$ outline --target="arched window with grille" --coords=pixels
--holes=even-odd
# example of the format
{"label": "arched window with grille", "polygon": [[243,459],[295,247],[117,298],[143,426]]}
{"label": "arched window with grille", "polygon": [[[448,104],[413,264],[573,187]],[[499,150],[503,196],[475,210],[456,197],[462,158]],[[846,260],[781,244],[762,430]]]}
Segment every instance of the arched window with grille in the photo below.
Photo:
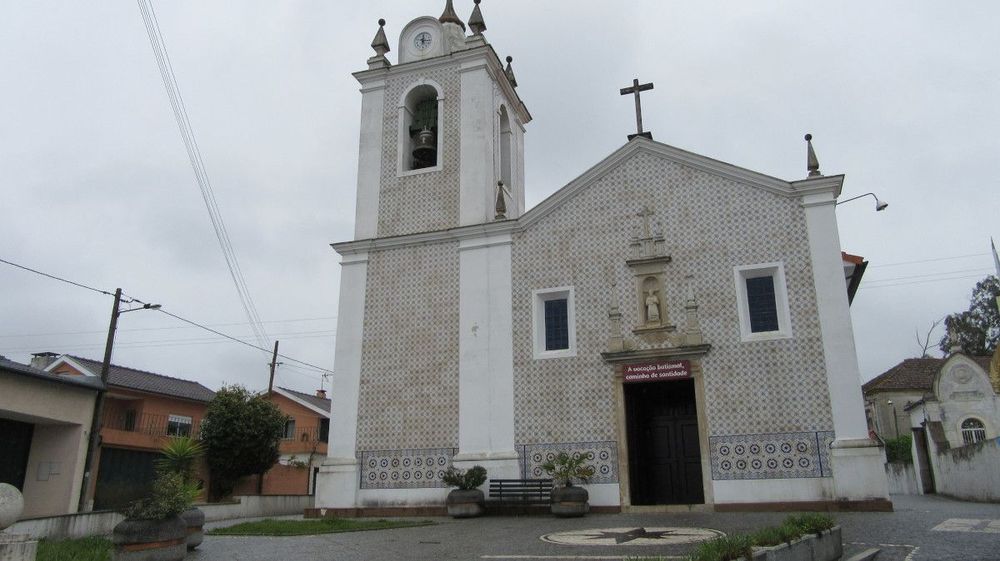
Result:
{"label": "arched window with grille", "polygon": [[964,444],[973,444],[985,440],[986,436],[985,427],[981,420],[974,418],[969,418],[962,422],[961,429]]}

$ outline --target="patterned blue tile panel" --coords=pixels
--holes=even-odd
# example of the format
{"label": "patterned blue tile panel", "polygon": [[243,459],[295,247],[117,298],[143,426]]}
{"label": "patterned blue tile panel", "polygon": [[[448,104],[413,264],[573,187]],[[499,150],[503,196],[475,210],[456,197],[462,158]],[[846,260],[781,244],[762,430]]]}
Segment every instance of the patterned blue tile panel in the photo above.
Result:
{"label": "patterned blue tile panel", "polygon": [[447,486],[441,481],[442,475],[451,465],[457,450],[452,448],[433,449],[383,450],[360,452],[360,489],[442,488]]}
{"label": "patterned blue tile panel", "polygon": [[549,477],[542,468],[542,464],[555,458],[559,452],[564,452],[574,455],[579,454],[589,454],[591,459],[589,463],[595,470],[595,474],[588,482],[593,484],[618,483],[618,462],[617,443],[612,441],[539,444],[518,445],[516,447],[521,459],[521,478],[544,478]]}
{"label": "patterned blue tile panel", "polygon": [[739,435],[710,437],[712,472],[712,480],[741,480],[832,477],[832,471],[829,458],[829,447],[835,437],[832,431],[804,432]]}

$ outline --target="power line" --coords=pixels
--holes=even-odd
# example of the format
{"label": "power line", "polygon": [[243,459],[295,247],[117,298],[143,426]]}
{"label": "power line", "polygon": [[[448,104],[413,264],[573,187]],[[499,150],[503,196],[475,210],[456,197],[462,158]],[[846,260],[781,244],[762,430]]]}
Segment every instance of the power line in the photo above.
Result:
{"label": "power line", "polygon": [[[120,349],[124,348],[135,349],[215,344],[229,342],[227,338],[213,337],[203,337],[199,338],[169,339],[137,341],[116,341],[115,348]],[[277,335],[283,340],[295,340],[325,338],[331,338],[335,337],[336,330],[328,330],[324,331],[300,332],[296,334]],[[92,343],[81,343],[65,345],[49,345],[64,350],[74,350],[102,348],[104,343],[96,342]],[[0,349],[0,352],[12,353],[21,352],[34,352],[39,350],[37,344],[26,348],[23,344],[19,347],[9,347]]]}
{"label": "power line", "polygon": [[942,257],[919,260],[880,264],[876,263],[869,266],[869,268],[876,268],[900,266],[905,265],[954,260],[976,257],[988,256],[990,253],[981,253],[977,254],[971,254],[958,256]]}
{"label": "power line", "polygon": [[[89,330],[87,331],[73,331],[21,334],[0,334],[0,338],[17,338],[40,337],[62,336],[69,335],[87,335],[106,334],[106,331],[98,330]],[[121,328],[117,330],[118,333],[133,332],[174,330],[197,329],[191,326],[161,326],[159,327],[127,328]],[[326,317],[302,318],[298,318],[279,320],[269,320],[261,322],[267,324],[275,324],[320,321],[336,320],[338,316],[324,316]],[[244,320],[240,322],[217,323],[206,324],[213,327],[236,326],[242,326],[247,324]]]}
{"label": "power line", "polygon": [[981,268],[972,269],[958,270],[944,272],[923,274],[924,275],[911,275],[907,276],[883,279],[875,279],[867,281],[868,284],[886,282],[924,278],[947,275],[953,275],[976,272],[982,274],[988,274],[989,270],[985,270]]}
{"label": "power line", "polygon": [[152,3],[148,0],[137,0],[152,48],[167,94],[176,121],[201,193],[232,279],[252,330],[259,346],[264,347],[269,340],[254,302],[251,296],[217,202],[205,164],[191,124],[162,33]]}
{"label": "power line", "polygon": [[[269,354],[271,350],[255,345],[209,327],[164,310],[161,306],[155,310],[195,327],[208,331],[229,340]],[[2,263],[58,281],[99,293],[113,296],[112,293],[92,287],[15,263],[0,258]],[[299,360],[283,354],[277,354],[280,357],[303,366],[312,368],[319,372],[330,372],[330,370],[308,362]],[[124,303],[135,303],[145,306],[149,303],[127,295]]]}
{"label": "power line", "polygon": [[929,279],[891,284],[868,286],[861,285],[858,290],[875,289],[903,286],[928,283],[968,279],[976,279],[981,278],[982,275],[967,275],[963,276],[935,279]]}
{"label": "power line", "polygon": [[49,278],[102,294],[110,296],[114,296],[115,295],[111,292],[99,289],[76,282],[50,274],[39,271],[25,266],[2,259],[0,259],[0,262],[30,272]]}

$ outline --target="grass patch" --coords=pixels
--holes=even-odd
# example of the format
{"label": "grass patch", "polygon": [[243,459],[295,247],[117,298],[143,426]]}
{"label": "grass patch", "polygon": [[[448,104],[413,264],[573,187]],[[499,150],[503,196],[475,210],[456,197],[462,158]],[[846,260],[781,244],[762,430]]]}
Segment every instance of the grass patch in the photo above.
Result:
{"label": "grass patch", "polygon": [[[693,552],[686,558],[690,561],[731,561],[752,558],[752,547],[771,547],[791,542],[805,535],[818,534],[835,526],[835,520],[828,515],[815,513],[789,515],[778,527],[765,527],[750,535],[735,534],[700,543]],[[653,561],[653,558],[634,558],[634,561]]]}
{"label": "grass patch", "polygon": [[786,518],[784,524],[793,526],[799,529],[802,534],[818,534],[835,526],[835,522],[833,518],[825,514],[813,513],[806,513],[798,515],[792,515]]}
{"label": "grass patch", "polygon": [[99,537],[91,537],[82,539],[53,541],[44,539],[38,543],[37,561],[111,561],[112,544],[110,540]]}
{"label": "grass patch", "polygon": [[753,542],[750,536],[742,535],[731,535],[729,536],[722,536],[699,544],[689,556],[689,561],[731,561],[743,558],[751,559]]}
{"label": "grass patch", "polygon": [[433,525],[437,523],[427,520],[388,520],[384,519],[372,520],[333,518],[320,518],[303,520],[281,520],[267,519],[259,521],[247,522],[205,532],[209,535],[254,536],[287,536],[310,535],[346,532],[393,529]]}

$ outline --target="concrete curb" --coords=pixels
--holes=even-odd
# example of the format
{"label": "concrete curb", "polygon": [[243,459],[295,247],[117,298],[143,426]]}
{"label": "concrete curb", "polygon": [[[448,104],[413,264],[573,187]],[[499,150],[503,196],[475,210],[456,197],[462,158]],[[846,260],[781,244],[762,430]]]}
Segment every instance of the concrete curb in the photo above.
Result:
{"label": "concrete curb", "polygon": [[872,548],[861,552],[845,560],[846,561],[869,561],[873,560],[877,557],[881,550],[877,548]]}

